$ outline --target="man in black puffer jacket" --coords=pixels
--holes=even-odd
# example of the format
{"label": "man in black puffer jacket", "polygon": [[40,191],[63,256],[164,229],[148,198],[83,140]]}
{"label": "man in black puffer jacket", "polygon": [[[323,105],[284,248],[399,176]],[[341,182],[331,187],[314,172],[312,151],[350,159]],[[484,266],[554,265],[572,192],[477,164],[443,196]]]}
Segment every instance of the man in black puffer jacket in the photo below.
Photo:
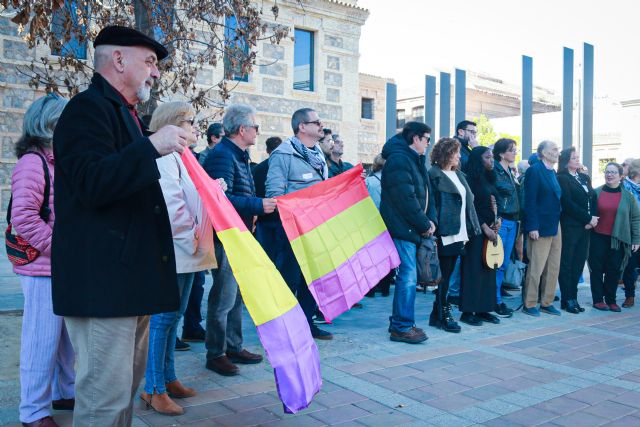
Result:
{"label": "man in black puffer jacket", "polygon": [[[255,145],[259,127],[256,123],[256,112],[251,106],[238,104],[228,107],[222,122],[226,135],[207,156],[203,166],[205,171],[214,179],[223,178],[227,184],[227,196],[249,230],[253,228],[254,216],[274,212],[276,205],[275,199],[256,197],[254,183],[250,167],[250,160],[247,150],[250,146]],[[219,268],[213,271],[214,283],[208,298],[205,345],[207,349],[207,368],[225,376],[237,375],[239,371],[234,363],[253,364],[262,361],[262,356],[253,354],[242,348],[242,302],[238,287],[221,242],[216,237],[215,244],[215,253]]]}
{"label": "man in black puffer jacket", "polygon": [[431,128],[421,122],[409,122],[404,127],[402,133],[391,138],[384,146],[382,156],[386,161],[382,174],[381,187],[381,214],[393,239],[399,254],[401,262],[396,279],[392,315],[390,319],[390,340],[411,343],[419,343],[427,339],[423,330],[415,327],[415,316],[414,311],[417,277],[416,252],[421,238],[431,235],[435,230],[436,216],[434,200],[425,164],[425,153],[430,141]]}

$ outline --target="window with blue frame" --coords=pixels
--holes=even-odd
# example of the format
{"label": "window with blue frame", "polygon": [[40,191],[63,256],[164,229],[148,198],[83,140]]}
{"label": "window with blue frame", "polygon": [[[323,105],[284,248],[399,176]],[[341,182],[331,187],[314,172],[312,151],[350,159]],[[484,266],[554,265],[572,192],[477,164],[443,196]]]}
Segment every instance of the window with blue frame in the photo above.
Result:
{"label": "window with blue frame", "polygon": [[[88,10],[85,10],[83,15],[84,19],[81,24],[77,13],[78,3],[74,0],[64,0],[64,6],[53,13],[52,20],[52,27],[51,29],[53,38],[56,42],[51,46],[53,55],[62,56],[72,55],[77,59],[87,59],[87,45],[86,38],[82,43],[75,34],[78,30],[83,37],[86,37],[86,20],[88,17]],[[71,37],[68,41],[64,41],[65,35],[65,21],[70,18],[72,24]]]}
{"label": "window with blue frame", "polygon": [[294,60],[294,75],[293,88],[297,90],[314,91],[314,33],[306,30],[295,29]]}
{"label": "window with blue frame", "polygon": [[[231,80],[248,82],[248,73],[242,71],[242,66],[243,59],[249,54],[249,47],[243,35],[238,29],[238,23],[235,16],[231,15],[226,17],[224,34],[225,46],[224,64],[225,78]],[[239,24],[242,25],[242,20]]]}

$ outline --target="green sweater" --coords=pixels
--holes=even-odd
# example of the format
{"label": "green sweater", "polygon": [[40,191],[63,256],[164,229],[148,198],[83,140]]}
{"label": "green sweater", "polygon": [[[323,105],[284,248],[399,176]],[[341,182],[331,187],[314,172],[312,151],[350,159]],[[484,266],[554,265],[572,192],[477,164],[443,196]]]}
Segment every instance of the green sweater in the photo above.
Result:
{"label": "green sweater", "polygon": [[[622,270],[626,265],[628,258],[631,254],[631,245],[640,245],[640,208],[634,196],[622,186],[620,203],[617,210],[612,231],[611,240],[612,249],[617,249],[622,246],[625,251],[625,257],[622,266]],[[595,189],[594,199],[593,203],[597,206],[597,201],[604,186]]]}

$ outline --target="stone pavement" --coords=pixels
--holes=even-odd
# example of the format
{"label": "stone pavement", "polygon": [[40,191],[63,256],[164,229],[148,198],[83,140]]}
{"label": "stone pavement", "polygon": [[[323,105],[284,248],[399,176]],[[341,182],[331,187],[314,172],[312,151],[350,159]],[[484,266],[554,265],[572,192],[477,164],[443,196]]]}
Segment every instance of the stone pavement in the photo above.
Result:
{"label": "stone pavement", "polygon": [[[418,325],[425,329],[430,338],[425,344],[411,345],[389,341],[386,329],[392,298],[365,298],[363,309],[353,309],[325,327],[335,335],[333,342],[318,341],[324,385],[310,407],[296,415],[284,414],[276,392],[272,371],[268,363],[241,367],[241,376],[226,378],[204,369],[205,353],[203,344],[192,344],[192,351],[177,353],[176,367],[179,379],[200,391],[197,397],[178,401],[185,407],[185,414],[177,417],[162,416],[147,410],[137,409],[134,426],[312,426],[332,425],[357,426],[431,425],[452,427],[477,425],[492,426],[546,425],[551,426],[589,426],[605,425],[640,426],[640,309],[636,308],[617,313],[599,312],[590,307],[588,286],[581,285],[579,297],[587,311],[579,315],[564,313],[559,317],[542,314],[540,318],[529,317],[519,312],[499,325],[472,327],[462,324],[463,332],[455,336],[429,327],[426,320],[433,301],[432,294],[418,294],[416,306]],[[19,343],[20,314],[13,312],[0,315],[0,424],[16,425],[19,388],[17,356]],[[0,282],[0,309],[16,309],[11,303],[20,300],[19,295],[6,291],[14,286],[2,266],[4,284]],[[245,341],[248,349],[262,352],[255,329],[245,312]],[[70,425],[70,414],[56,413],[55,417],[61,425]],[[506,300],[512,306],[518,305],[519,297]]]}

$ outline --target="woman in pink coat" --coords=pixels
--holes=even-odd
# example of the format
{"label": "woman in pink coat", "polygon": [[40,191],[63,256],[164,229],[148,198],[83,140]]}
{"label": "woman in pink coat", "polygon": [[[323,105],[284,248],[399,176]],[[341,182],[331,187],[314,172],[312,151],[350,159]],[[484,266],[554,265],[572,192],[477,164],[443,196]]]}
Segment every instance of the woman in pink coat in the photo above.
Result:
{"label": "woman in pink coat", "polygon": [[[53,206],[54,200],[54,161],[51,143],[55,126],[67,102],[64,98],[54,95],[48,95],[35,101],[24,115],[23,134],[14,147],[18,160],[13,172],[11,190],[12,194],[11,221],[14,233],[24,239],[39,252],[39,256],[30,263],[20,266],[14,265],[14,270],[19,276],[24,296],[24,312],[22,328],[20,364],[21,399],[19,411],[21,423],[26,426],[50,427],[57,425],[50,415],[50,408],[72,410],[74,405],[74,352],[63,319],[53,313],[51,291],[51,241],[54,218]],[[51,211],[47,218],[41,215],[45,190],[45,172],[43,160],[45,160],[50,182],[48,206]]]}

